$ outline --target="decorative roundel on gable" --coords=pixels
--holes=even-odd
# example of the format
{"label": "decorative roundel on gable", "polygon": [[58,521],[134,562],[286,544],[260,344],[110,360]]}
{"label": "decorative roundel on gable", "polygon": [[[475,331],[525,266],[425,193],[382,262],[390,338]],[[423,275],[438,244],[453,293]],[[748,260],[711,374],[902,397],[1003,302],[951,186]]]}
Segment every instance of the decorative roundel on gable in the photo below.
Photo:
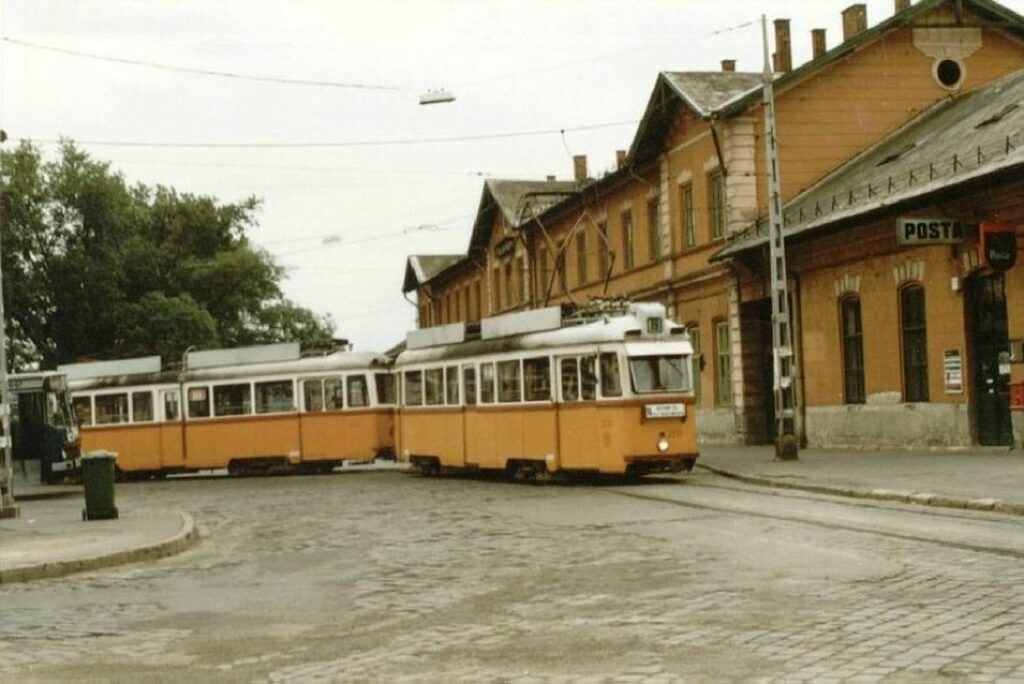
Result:
{"label": "decorative roundel on gable", "polygon": [[942,87],[948,90],[959,90],[962,86],[964,82],[966,74],[966,69],[962,61],[953,57],[945,56],[934,61],[932,70],[933,76],[938,84]]}

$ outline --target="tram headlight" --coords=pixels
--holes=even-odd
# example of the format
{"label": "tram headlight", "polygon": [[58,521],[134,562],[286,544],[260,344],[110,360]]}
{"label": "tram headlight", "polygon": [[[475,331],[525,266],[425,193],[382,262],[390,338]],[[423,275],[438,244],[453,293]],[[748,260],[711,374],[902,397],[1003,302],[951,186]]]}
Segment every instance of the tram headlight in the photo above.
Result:
{"label": "tram headlight", "polygon": [[660,453],[664,453],[668,451],[669,447],[669,442],[664,433],[661,433],[660,437],[657,443],[657,448]]}

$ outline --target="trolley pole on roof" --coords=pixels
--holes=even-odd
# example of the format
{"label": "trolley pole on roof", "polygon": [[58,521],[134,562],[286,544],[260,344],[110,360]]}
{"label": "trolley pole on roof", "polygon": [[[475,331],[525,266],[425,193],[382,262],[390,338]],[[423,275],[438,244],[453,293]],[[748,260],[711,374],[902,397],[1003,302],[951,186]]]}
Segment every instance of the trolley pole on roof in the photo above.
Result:
{"label": "trolley pole on roof", "polygon": [[[0,500],[0,518],[12,518],[19,517],[19,509],[15,503],[12,450],[12,441],[10,419],[10,398],[7,368],[5,312],[3,302],[2,267],[0,267],[0,425],[2,425],[2,435],[0,445],[0,453],[2,453],[2,470],[3,494]],[[6,134],[0,129],[0,144],[6,139]],[[2,207],[2,179],[0,179],[0,207]],[[3,217],[0,212],[0,233],[2,233]],[[0,250],[0,261],[2,261],[2,250]]]}
{"label": "trolley pole on roof", "polygon": [[766,148],[766,163],[768,176],[770,287],[772,317],[773,370],[773,386],[776,432],[775,460],[796,460],[798,456],[798,442],[796,434],[796,407],[793,377],[793,345],[787,282],[781,190],[777,150],[773,87],[773,69],[769,59],[767,24],[766,16],[762,14],[762,24],[764,59],[763,84],[764,137]]}

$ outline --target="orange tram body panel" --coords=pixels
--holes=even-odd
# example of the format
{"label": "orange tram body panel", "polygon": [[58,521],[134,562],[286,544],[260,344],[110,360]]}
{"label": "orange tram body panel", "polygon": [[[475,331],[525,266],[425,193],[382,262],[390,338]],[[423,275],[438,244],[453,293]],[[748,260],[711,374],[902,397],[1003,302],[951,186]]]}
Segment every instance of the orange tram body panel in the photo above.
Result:
{"label": "orange tram body panel", "polygon": [[414,331],[394,365],[400,393],[397,427],[397,456],[428,474],[457,469],[503,470],[513,476],[542,477],[559,474],[586,473],[639,475],[692,470],[698,455],[692,382],[692,346],[685,328],[666,319],[663,305],[646,303],[597,302],[575,312],[555,307],[483,319],[478,328],[459,324]]}
{"label": "orange tram body panel", "polygon": [[348,460],[361,461],[393,457],[394,388],[386,357],[368,352],[337,351],[319,356],[300,356],[298,345],[288,344],[194,353],[186,354],[184,371],[161,371],[159,357],[66,366],[81,430],[82,450],[117,452],[117,470],[123,475],[152,476],[226,468],[230,473],[265,472],[326,472]]}

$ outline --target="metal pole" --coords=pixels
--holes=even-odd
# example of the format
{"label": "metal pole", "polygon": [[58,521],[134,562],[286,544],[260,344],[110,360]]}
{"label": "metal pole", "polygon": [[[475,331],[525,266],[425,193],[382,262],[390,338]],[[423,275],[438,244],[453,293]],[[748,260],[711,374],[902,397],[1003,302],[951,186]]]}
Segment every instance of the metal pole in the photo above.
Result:
{"label": "metal pole", "polygon": [[[19,516],[19,509],[15,503],[12,450],[12,441],[10,423],[10,401],[7,370],[7,365],[5,313],[3,300],[2,265],[0,265],[0,422],[3,434],[0,451],[2,451],[4,492],[0,504],[0,518],[10,518]],[[2,204],[2,178],[0,178],[0,245],[2,245],[2,229],[3,225]],[[0,249],[0,264],[2,264],[2,249]],[[4,137],[0,130],[0,143]]]}
{"label": "metal pole", "polygon": [[763,88],[764,134],[766,149],[766,162],[768,177],[770,260],[773,360],[773,388],[776,429],[776,460],[794,460],[798,458],[798,444],[795,427],[796,419],[795,388],[793,382],[793,346],[788,293],[784,238],[784,222],[777,150],[773,87],[773,71],[769,59],[767,24],[766,16],[762,14],[762,26],[764,55]]}

